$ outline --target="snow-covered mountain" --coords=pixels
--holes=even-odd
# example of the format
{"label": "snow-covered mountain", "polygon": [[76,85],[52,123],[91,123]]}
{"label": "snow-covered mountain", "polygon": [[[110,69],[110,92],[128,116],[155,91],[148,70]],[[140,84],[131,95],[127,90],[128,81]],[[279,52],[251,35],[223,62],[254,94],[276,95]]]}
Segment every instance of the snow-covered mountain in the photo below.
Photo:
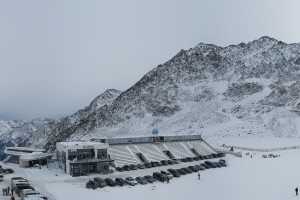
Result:
{"label": "snow-covered mountain", "polygon": [[0,120],[0,160],[3,155],[2,153],[5,147],[5,146],[26,145],[37,146],[42,147],[47,141],[48,136],[54,131],[61,131],[63,132],[74,126],[78,126],[90,115],[95,112],[100,108],[104,106],[110,105],[113,100],[122,92],[115,89],[109,89],[104,92],[95,98],[93,100],[87,107],[83,109],[78,111],[71,115],[58,120],[46,119],[37,119],[30,121],[6,121]]}
{"label": "snow-covered mountain", "polygon": [[[218,136],[251,134],[295,137],[300,136],[300,119],[298,114],[300,110],[300,44],[288,44],[265,36],[251,42],[223,47],[201,43],[188,50],[182,50],[167,62],[158,66],[149,72],[130,88],[122,93],[118,91],[109,92],[91,103],[88,107],[60,120],[48,123],[46,130],[42,132],[38,130],[29,137],[27,144],[36,145],[45,145],[48,149],[53,149],[56,141],[71,140],[87,140],[93,137],[124,135],[150,135],[153,128],[158,128],[161,134],[189,134],[200,133],[207,137]],[[43,133],[44,137],[39,136]]]}

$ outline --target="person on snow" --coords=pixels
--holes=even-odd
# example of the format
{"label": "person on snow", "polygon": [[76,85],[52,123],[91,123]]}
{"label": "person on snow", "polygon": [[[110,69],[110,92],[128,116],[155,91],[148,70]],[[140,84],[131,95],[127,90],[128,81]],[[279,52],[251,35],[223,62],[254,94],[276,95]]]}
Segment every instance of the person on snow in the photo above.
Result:
{"label": "person on snow", "polygon": [[200,180],[200,173],[198,171],[198,180]]}
{"label": "person on snow", "polygon": [[296,196],[298,196],[298,187],[296,187],[295,190]]}

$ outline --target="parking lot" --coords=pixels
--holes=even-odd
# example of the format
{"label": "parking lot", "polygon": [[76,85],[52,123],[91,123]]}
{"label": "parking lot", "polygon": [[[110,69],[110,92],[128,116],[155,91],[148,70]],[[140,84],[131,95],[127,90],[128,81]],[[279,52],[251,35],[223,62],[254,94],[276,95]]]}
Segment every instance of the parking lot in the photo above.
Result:
{"label": "parking lot", "polygon": [[[204,161],[200,163],[195,164],[194,162],[189,165],[185,165],[180,167],[179,165],[169,166],[163,169],[159,169],[153,168],[157,170],[151,173],[149,170],[148,174],[144,175],[139,174],[139,176],[133,177],[132,175],[127,177],[119,175],[120,176],[115,178],[109,177],[104,178],[100,177],[96,177],[86,182],[86,188],[92,189],[103,188],[107,186],[113,187],[118,186],[126,186],[124,185],[134,186],[139,184],[142,185],[151,184],[157,182],[164,182],[168,183],[174,178],[178,178],[184,175],[198,172],[197,173],[199,180],[201,177],[200,172],[208,169],[226,167],[227,165],[225,160],[221,159],[217,161]],[[136,170],[138,169],[133,169]]]}

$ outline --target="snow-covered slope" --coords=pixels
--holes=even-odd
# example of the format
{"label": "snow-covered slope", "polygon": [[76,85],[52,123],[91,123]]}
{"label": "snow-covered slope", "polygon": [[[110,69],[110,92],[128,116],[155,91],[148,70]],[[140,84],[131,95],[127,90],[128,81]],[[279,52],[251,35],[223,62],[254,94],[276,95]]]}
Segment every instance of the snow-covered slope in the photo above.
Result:
{"label": "snow-covered slope", "polygon": [[[27,144],[38,145],[44,145],[48,148],[53,149],[56,141],[84,139],[96,137],[123,135],[140,135],[151,134],[152,128],[158,128],[162,134],[183,134],[200,133],[207,137],[214,136],[239,135],[271,135],[281,137],[298,137],[300,133],[299,125],[300,97],[300,44],[288,44],[269,37],[264,36],[256,40],[246,43],[224,47],[201,43],[188,50],[182,50],[167,62],[158,66],[149,72],[130,88],[122,93],[116,92],[108,103],[93,103],[87,108],[73,115],[48,125],[49,129],[45,133],[46,138],[34,133]],[[91,113],[89,108],[93,108]]]}

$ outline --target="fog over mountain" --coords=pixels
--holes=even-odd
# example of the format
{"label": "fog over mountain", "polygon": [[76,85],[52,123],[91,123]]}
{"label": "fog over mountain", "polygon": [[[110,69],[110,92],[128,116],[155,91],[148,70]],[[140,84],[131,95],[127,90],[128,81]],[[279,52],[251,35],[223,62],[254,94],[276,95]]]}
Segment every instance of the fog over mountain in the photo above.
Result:
{"label": "fog over mountain", "polygon": [[9,119],[30,120],[36,118],[59,118],[73,113],[82,108],[98,94],[108,88],[113,88],[124,91],[132,85],[146,73],[157,65],[165,62],[181,49],[188,49],[201,41],[205,43],[211,43],[221,46],[251,41],[263,35],[270,35],[286,42],[290,43],[299,41],[300,30],[299,25],[300,14],[299,10],[300,4],[298,0],[281,1],[265,0],[242,1],[238,0],[215,1],[207,0],[164,0],[140,1],[136,0],[116,1],[91,0],[87,1],[69,0],[53,0],[49,1],[31,0],[21,1],[11,0],[9,1],[0,1],[0,22],[1,26],[0,39],[0,119]]}

